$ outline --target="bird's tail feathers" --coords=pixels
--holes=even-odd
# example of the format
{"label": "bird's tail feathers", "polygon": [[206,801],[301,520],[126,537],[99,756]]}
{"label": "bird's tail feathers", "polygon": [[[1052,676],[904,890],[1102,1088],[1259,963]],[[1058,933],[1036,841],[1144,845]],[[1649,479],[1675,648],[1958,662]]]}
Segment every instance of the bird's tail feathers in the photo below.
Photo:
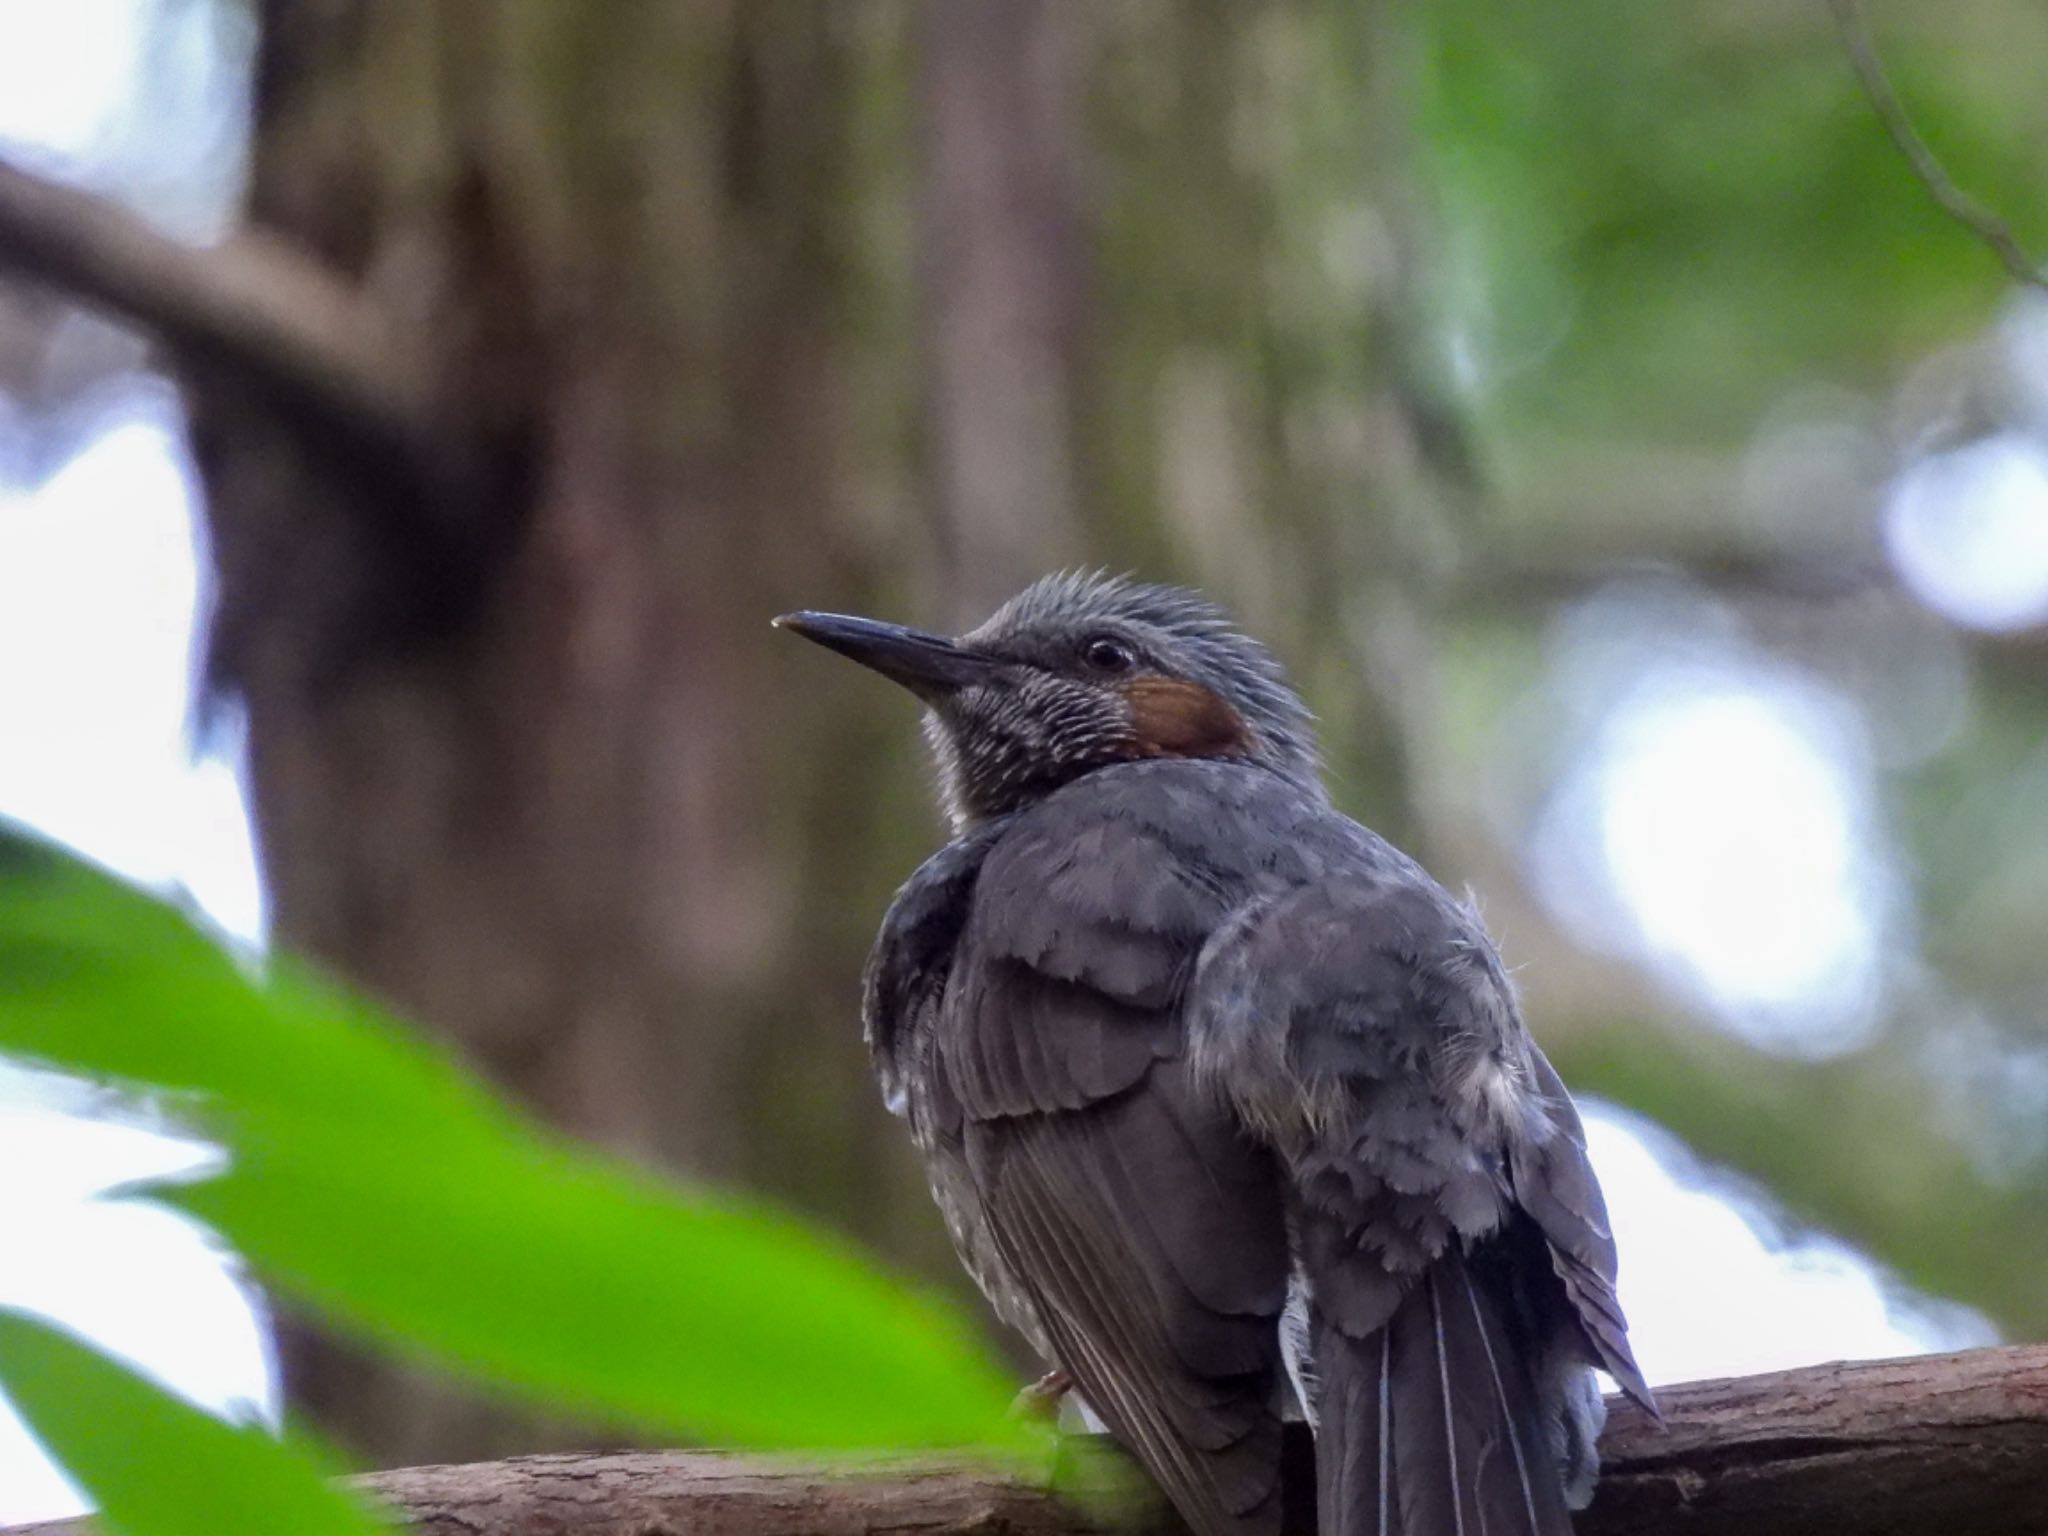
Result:
{"label": "bird's tail feathers", "polygon": [[1350,1337],[1324,1317],[1313,1317],[1313,1349],[1318,1372],[1317,1497],[1320,1536],[1572,1536],[1561,1474],[1528,1371],[1508,1333],[1503,1310],[1455,1252],[1442,1259],[1410,1290],[1387,1325],[1366,1339]]}

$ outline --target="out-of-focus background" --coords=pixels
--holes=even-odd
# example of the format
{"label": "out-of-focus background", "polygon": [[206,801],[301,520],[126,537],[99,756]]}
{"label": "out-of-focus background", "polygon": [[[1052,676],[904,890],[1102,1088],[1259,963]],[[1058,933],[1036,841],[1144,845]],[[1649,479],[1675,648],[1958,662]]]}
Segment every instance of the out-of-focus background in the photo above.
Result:
{"label": "out-of-focus background", "polygon": [[[939,839],[910,707],[768,631],[769,614],[812,605],[958,627],[1044,568],[1097,563],[1204,585],[1279,649],[1321,716],[1339,800],[1476,895],[1518,971],[1537,1034],[1585,1100],[1624,1255],[1623,1294],[1653,1381],[2048,1334],[2048,305],[1935,206],[1872,114],[1824,5],[1718,0],[1676,14],[1619,0],[1401,7],[1382,0],[665,4],[0,0],[0,157],[117,198],[168,232],[206,242],[250,218],[299,243],[452,358],[442,408],[517,464],[481,509],[403,505],[243,382],[195,373],[181,396],[141,335],[0,276],[0,810],[193,904],[243,944],[301,949],[393,1003],[560,1125],[657,1163],[764,1189],[946,1286],[962,1286],[901,1136],[868,1083],[855,1014],[860,959],[890,890]],[[0,1063],[0,1300],[49,1311],[227,1413],[280,1409],[272,1322],[202,1231],[107,1190],[206,1151],[98,1114],[91,1090]],[[1869,27],[1906,107],[1955,177],[2048,251],[2048,14],[2025,0],[1871,5]],[[373,1462],[441,1460],[579,1439],[343,1353],[286,1321],[282,1350],[300,1407]],[[64,1513],[77,1497],[0,1411],[0,1523]]]}

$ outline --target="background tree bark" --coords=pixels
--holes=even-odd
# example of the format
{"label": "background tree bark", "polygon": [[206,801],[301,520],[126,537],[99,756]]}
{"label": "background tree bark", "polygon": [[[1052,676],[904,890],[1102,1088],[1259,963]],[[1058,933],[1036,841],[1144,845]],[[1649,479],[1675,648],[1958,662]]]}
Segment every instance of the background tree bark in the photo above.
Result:
{"label": "background tree bark", "polygon": [[[567,1131],[710,1176],[759,1182],[887,1232],[889,1190],[868,1191],[855,1144],[878,1144],[851,1007],[862,921],[886,896],[876,784],[903,776],[895,722],[846,690],[806,686],[799,656],[766,644],[770,614],[824,598],[880,605],[875,578],[892,539],[865,523],[863,424],[852,400],[865,342],[850,331],[861,262],[854,120],[877,40],[859,7],[632,4],[594,13],[552,4],[364,3],[265,6],[249,218],[302,244],[354,280],[434,366],[430,393],[452,439],[480,443],[490,470],[461,498],[361,474],[260,398],[208,387],[197,420],[219,589],[211,646],[215,683],[246,711],[254,804],[279,941],[326,962],[454,1042],[467,1057]],[[385,1463],[532,1448],[535,1430],[294,1330],[284,1364],[293,1399],[359,1454]]]}
{"label": "background tree bark", "polygon": [[[216,583],[210,666],[217,697],[245,716],[254,802],[278,940],[331,966],[427,1026],[561,1127],[654,1161],[760,1186],[958,1282],[900,1138],[875,1105],[854,1021],[858,965],[888,891],[934,838],[909,716],[770,637],[766,618],[794,606],[850,606],[963,624],[1042,569],[1085,560],[1204,580],[1277,638],[1319,694],[1357,806],[1409,835],[1406,700],[1427,657],[1427,554],[1438,472],[1396,328],[1409,209],[1400,192],[1398,28],[1353,0],[1085,7],[1030,0],[619,4],[594,13],[548,0],[271,0],[262,7],[250,224],[313,254],[352,285],[421,372],[419,407],[446,452],[380,457],[293,402],[216,370],[193,375]],[[357,1454],[382,1464],[485,1457],[549,1442],[551,1434],[292,1328],[283,1360],[292,1399]],[[1364,564],[1364,597],[1332,575]]]}

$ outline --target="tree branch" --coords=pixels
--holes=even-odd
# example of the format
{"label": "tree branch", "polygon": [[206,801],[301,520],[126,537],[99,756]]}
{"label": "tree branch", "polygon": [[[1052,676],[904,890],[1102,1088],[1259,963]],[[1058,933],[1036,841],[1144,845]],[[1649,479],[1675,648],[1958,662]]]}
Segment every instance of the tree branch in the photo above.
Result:
{"label": "tree branch", "polygon": [[[1921,1536],[2039,1536],[2048,1512],[2048,1345],[1823,1367],[1678,1386],[1662,1392],[1668,1422],[1661,1430],[1633,1407],[1616,1402],[1602,1449],[1607,1465],[1594,1506],[1577,1520],[1580,1536]],[[372,1474],[353,1480],[427,1536],[630,1536],[681,1531],[710,1536],[1094,1536],[1102,1522],[1026,1481],[994,1477],[961,1460],[880,1460],[835,1468],[698,1451],[545,1456]],[[21,1527],[12,1536],[86,1536],[88,1521]],[[1155,1536],[1178,1531],[1151,1507],[1137,1523]]]}
{"label": "tree branch", "polygon": [[2027,254],[2007,222],[1958,187],[1914,126],[1889,79],[1861,17],[1859,0],[1827,0],[1862,88],[1897,148],[1943,212],[1965,227],[1993,251],[2015,281],[2048,290],[2048,274]]}
{"label": "tree branch", "polygon": [[140,325],[186,359],[235,371],[295,407],[413,462],[429,451],[423,375],[406,360],[371,308],[344,282],[287,244],[254,231],[238,234],[209,249],[178,242],[104,199],[0,162],[0,269],[9,269]]}

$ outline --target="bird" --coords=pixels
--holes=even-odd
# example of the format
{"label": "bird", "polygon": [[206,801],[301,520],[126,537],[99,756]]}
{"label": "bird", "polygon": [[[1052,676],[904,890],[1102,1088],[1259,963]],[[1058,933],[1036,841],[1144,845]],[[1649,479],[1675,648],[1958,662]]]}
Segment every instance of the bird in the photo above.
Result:
{"label": "bird", "polygon": [[1150,1474],[1195,1536],[1276,1536],[1294,1499],[1281,1476],[1283,1425],[1301,1418],[1314,1434],[1314,1511],[1321,1536],[1567,1536],[1593,1490],[1604,1407],[1596,1369],[1655,1416],[1617,1296],[1615,1245],[1578,1111],[1525,1025],[1510,977],[1476,910],[1329,799],[1309,712],[1271,653],[1198,592],[1093,571],[1042,577],[957,638],[846,614],[797,611],[774,623],[879,673],[920,700],[951,838],[900,887],[885,916],[863,978],[863,1029],[886,1105],[906,1121],[957,1253],[983,1294]]}

